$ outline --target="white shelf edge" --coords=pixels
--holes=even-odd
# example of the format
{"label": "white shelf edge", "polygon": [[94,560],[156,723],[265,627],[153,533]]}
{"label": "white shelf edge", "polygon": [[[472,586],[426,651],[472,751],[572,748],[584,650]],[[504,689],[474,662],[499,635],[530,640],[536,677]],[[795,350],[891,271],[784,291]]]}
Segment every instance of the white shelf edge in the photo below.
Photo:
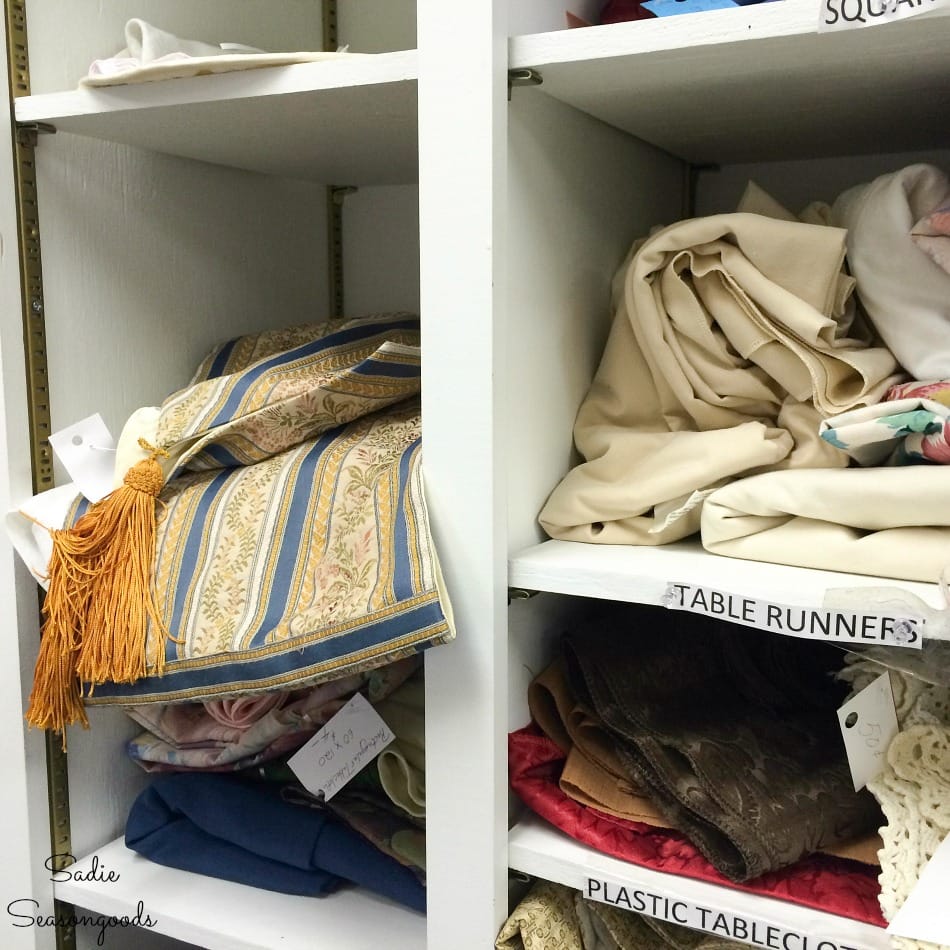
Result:
{"label": "white shelf edge", "polygon": [[533,815],[529,815],[509,832],[509,866],[516,871],[565,885],[583,891],[589,878],[620,886],[645,890],[649,893],[731,914],[749,920],[755,920],[809,936],[814,940],[834,941],[834,946],[846,946],[855,950],[890,950],[891,944],[887,932],[879,927],[779,900],[637,866],[598,852],[574,840]]}
{"label": "white shelf edge", "polygon": [[[118,880],[94,881],[61,880],[54,883],[55,898],[75,905],[77,917],[85,911],[94,916],[134,917],[141,900],[145,913],[157,922],[150,930],[212,950],[334,950],[345,945],[349,950],[373,950],[384,945],[389,950],[424,950],[426,943],[426,916],[364,890],[348,887],[324,897],[298,897],[263,890],[157,865],[126,848],[121,837],[97,849],[66,869],[68,874],[89,874],[95,859],[97,877],[118,874]],[[106,931],[106,944],[118,934],[129,932],[126,928],[112,926]],[[125,947],[132,944],[119,937]]]}
{"label": "white shelf edge", "polygon": [[268,97],[416,80],[418,73],[416,49],[378,54],[357,54],[351,59],[296,64],[136,84],[91,88],[80,88],[16,98],[14,102],[16,121],[54,123],[62,119],[208,102]]}
{"label": "white shelf edge", "polygon": [[[511,37],[509,41],[510,68],[541,68],[546,65],[608,59],[694,47],[769,39],[799,35],[817,35],[819,4],[814,0],[780,0],[780,2],[764,3],[727,9]],[[927,13],[927,18],[950,15],[950,10],[940,9]]]}
{"label": "white shelf edge", "polygon": [[509,45],[512,68],[542,67],[551,64],[620,57],[685,47],[752,40],[817,32],[817,5],[802,3],[797,0],[782,0],[780,2],[598,26],[586,28],[512,37]]}
{"label": "white shelf edge", "polygon": [[828,592],[858,592],[870,588],[908,593],[935,609],[944,606],[938,585],[729,558],[706,552],[698,541],[692,539],[662,546],[604,545],[554,540],[546,541],[516,553],[509,561],[509,585],[525,589],[661,606],[669,582],[687,583],[791,606],[816,608],[825,606]]}

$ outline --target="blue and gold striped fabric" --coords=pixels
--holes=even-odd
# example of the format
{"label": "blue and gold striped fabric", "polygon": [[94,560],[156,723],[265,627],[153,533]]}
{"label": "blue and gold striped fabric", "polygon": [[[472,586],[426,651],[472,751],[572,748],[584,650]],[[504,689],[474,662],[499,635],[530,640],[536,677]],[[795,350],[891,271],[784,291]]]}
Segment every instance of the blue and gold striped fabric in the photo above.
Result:
{"label": "blue and gold striped fabric", "polygon": [[132,703],[198,700],[315,683],[378,666],[451,639],[422,490],[417,321],[406,314],[363,320],[314,338],[323,328],[306,328],[232,341],[204,361],[194,384],[166,400],[159,423],[160,442],[177,454],[176,473],[160,495],[154,579],[155,599],[168,631],[165,673],[130,684],[102,684],[86,700],[92,703]]}
{"label": "blue and gold striped fabric", "polygon": [[411,314],[392,314],[347,323],[331,332],[328,325],[269,332],[231,342],[203,363],[199,373],[214,374],[194,379],[189,387],[169,397],[162,406],[157,433],[158,444],[175,458],[172,475],[184,469],[197,470],[253,464],[356,418],[419,394],[419,319]]}

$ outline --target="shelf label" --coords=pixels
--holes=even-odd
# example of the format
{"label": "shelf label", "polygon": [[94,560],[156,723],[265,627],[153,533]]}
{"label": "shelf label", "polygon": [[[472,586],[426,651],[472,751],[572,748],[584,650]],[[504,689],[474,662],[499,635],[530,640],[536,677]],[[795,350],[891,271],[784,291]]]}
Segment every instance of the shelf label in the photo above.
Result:
{"label": "shelf label", "polygon": [[669,609],[684,610],[793,637],[864,645],[883,644],[918,649],[922,647],[925,618],[910,615],[868,614],[818,608],[808,608],[788,606],[704,587],[681,583],[669,583],[662,602]]}
{"label": "shelf label", "polygon": [[950,946],[950,915],[946,913],[947,896],[950,891],[950,835],[943,841],[921,873],[910,894],[887,928],[887,932],[920,941],[927,941],[937,946]]}
{"label": "shelf label", "polygon": [[830,32],[860,28],[907,18],[950,6],[950,0],[820,0],[818,32]]}
{"label": "shelf label", "polygon": [[647,889],[588,878],[584,890],[585,897],[617,907],[768,950],[868,950],[858,943],[845,943],[801,933],[767,921],[738,914],[651,892]]}
{"label": "shelf label", "polygon": [[887,748],[899,730],[889,673],[884,672],[866,687],[842,705],[837,712],[855,791],[859,791],[880,774],[886,761]]}
{"label": "shelf label", "polygon": [[373,707],[361,694],[357,693],[296,753],[288,761],[288,765],[308,791],[329,800],[338,792],[364,767],[393,741],[394,735]]}

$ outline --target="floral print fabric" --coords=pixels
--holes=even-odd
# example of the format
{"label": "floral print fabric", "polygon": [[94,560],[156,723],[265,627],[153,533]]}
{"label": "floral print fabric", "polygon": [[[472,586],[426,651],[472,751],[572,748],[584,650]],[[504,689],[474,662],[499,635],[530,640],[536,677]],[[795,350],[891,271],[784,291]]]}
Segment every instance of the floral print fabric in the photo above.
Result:
{"label": "floral print fabric", "polygon": [[328,683],[295,691],[275,691],[235,700],[221,700],[204,703],[144,704],[126,708],[127,714],[147,730],[127,743],[127,753],[146,771],[192,770],[211,771],[234,771],[262,763],[299,748],[359,690],[372,703],[380,701],[404,682],[421,663],[421,657],[412,657],[378,669],[336,679]]}
{"label": "floral print fabric", "polygon": [[581,893],[566,886],[537,879],[506,922],[496,941],[496,950],[738,950],[742,945],[683,927],[616,908],[584,898]]}
{"label": "floral print fabric", "polygon": [[950,379],[928,382],[909,382],[891,387],[883,402],[823,420],[820,426],[821,438],[844,450],[861,465],[904,465],[925,462],[948,464],[950,458]]}
{"label": "floral print fabric", "polygon": [[950,274],[950,199],[917,222],[912,229],[911,236],[915,244],[946,272]]}

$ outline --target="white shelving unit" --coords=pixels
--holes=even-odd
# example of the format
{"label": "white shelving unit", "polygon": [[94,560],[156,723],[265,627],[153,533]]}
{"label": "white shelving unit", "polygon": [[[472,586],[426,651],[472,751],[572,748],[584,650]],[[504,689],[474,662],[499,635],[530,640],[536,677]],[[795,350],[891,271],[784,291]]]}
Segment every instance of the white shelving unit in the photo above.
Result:
{"label": "white shelving unit", "polygon": [[518,552],[509,563],[509,581],[514,586],[526,589],[662,606],[669,583],[680,583],[701,586],[790,606],[819,607],[828,604],[829,594],[840,596],[835,606],[843,610],[841,600],[848,597],[859,609],[862,591],[886,589],[905,596],[909,607],[914,597],[933,609],[945,607],[938,585],[735,559],[707,553],[697,540],[689,540],[656,548],[549,541]]}
{"label": "white shelving unit", "polygon": [[[942,51],[950,35],[950,19],[943,13],[874,29],[818,35],[818,3],[784,0],[780,3],[585,29],[514,36],[510,43],[511,67],[538,73],[542,84],[514,91],[509,117],[509,287],[504,330],[508,360],[505,391],[509,585],[543,593],[513,606],[508,660],[511,728],[527,723],[524,687],[551,657],[557,636],[589,597],[661,606],[669,583],[688,583],[791,606],[855,608],[885,587],[893,598],[938,609],[946,607],[937,585],[798,568],[712,556],[695,540],[659,547],[622,547],[545,540],[535,518],[551,490],[576,461],[571,440],[574,417],[600,359],[610,321],[609,289],[612,276],[634,238],[690,214],[694,203],[706,213],[731,211],[750,177],[795,210],[814,198],[830,202],[842,189],[919,160],[948,164],[947,107],[933,96],[933,89],[950,90],[950,63]],[[589,877],[637,886],[770,922],[793,931],[869,950],[890,946],[883,930],[788,904],[651,872],[598,853],[517,810],[508,839],[509,864],[518,871],[582,888]],[[641,146],[634,152],[617,131],[636,137]],[[690,177],[687,165],[713,165]]]}
{"label": "white shelving unit", "polygon": [[341,184],[401,184],[417,181],[417,53],[412,50],[375,54],[354,54],[350,58],[123,86],[71,90],[23,97],[15,101],[18,122],[45,122],[64,132],[270,175]]}
{"label": "white shelving unit", "polygon": [[921,76],[929,76],[934,88],[946,88],[949,67],[934,38],[946,29],[946,9],[878,28],[817,34],[819,4],[813,0],[786,1],[577,30],[514,37],[511,42],[511,67],[536,69],[543,75],[545,93],[691,162],[751,162],[927,148],[942,144],[938,124],[946,117],[938,96],[920,97]]}
{"label": "white shelving unit", "polygon": [[[276,19],[271,5],[253,0],[236,13],[230,3],[211,0],[199,9],[175,0],[147,0],[131,11],[82,2],[66,10],[35,0],[27,8],[34,93],[15,100],[16,122],[51,124],[57,134],[42,136],[35,153],[42,228],[47,355],[54,429],[98,410],[115,434],[135,406],[156,403],[186,382],[196,363],[212,344],[241,333],[327,318],[327,185],[356,185],[342,237],[348,300],[361,302],[345,314],[418,308],[418,53],[399,47],[415,28],[414,5],[390,2],[341,11],[340,24],[360,53],[337,60],[123,87],[60,90],[51,62],[64,41],[75,84],[78,63],[113,52],[125,17],[137,15],[186,35],[212,38],[227,28],[232,38],[272,48],[322,48],[320,3],[290,0]],[[73,874],[98,864],[116,872],[120,880],[52,882],[46,864],[50,850],[45,781],[40,773],[23,775],[31,855],[19,860],[7,900],[36,900],[35,914],[51,915],[53,897],[75,904],[78,915],[134,916],[140,900],[156,925],[136,935],[110,927],[104,945],[172,948],[181,943],[209,948],[380,947],[421,950],[427,943],[426,917],[355,887],[312,900],[271,893],[153,865],[126,849],[120,836],[131,801],[149,778],[124,755],[124,742],[137,731],[119,709],[95,709],[90,731],[69,731],[69,776]],[[11,467],[10,508],[29,493],[26,398],[20,370],[3,378],[7,423],[4,455]],[[16,704],[23,710],[36,652],[36,591],[12,565],[10,600],[19,606],[20,664]],[[4,948],[53,947],[53,927],[28,927],[8,913],[0,925]],[[19,312],[5,306],[0,330],[7,372],[23,349]],[[21,732],[20,714],[9,727],[18,746],[28,743],[27,773],[43,771],[38,734]],[[4,205],[4,261],[16,259],[16,224]],[[77,928],[78,946],[96,947],[100,930],[95,923]],[[12,178],[4,168],[3,186],[12,195]]]}
{"label": "white shelving unit", "polygon": [[[508,867],[578,886],[593,872],[733,906],[749,915],[870,950],[884,950],[881,932],[787,905],[651,874],[592,852],[532,819],[509,815],[505,734],[526,723],[524,684],[551,655],[551,632],[586,596],[658,604],[669,582],[695,583],[787,604],[820,605],[831,592],[891,586],[942,608],[937,587],[713,557],[692,541],[663,548],[625,549],[544,541],[535,519],[547,495],[573,463],[571,428],[607,338],[610,280],[633,239],[689,213],[693,196],[706,213],[730,209],[749,174],[786,202],[833,197],[837,190],[923,156],[950,166],[950,17],[943,12],[845,34],[817,35],[817,3],[799,0],[652,21],[552,32],[564,16],[562,0],[511,0],[511,20],[523,34],[510,37],[508,0],[458,6],[438,0],[342,0],[341,41],[375,56],[92,91],[69,89],[91,58],[112,53],[125,16],[143,16],[185,35],[234,39],[270,48],[320,48],[319,8],[308,0],[288,0],[279,18],[265,0],[247,0],[238,17],[230,0],[142,0],[137,5],[28,0],[36,94],[16,101],[16,120],[56,126],[36,148],[54,429],[99,410],[116,432],[131,411],[179,387],[207,347],[228,336],[325,316],[325,184],[360,185],[344,234],[347,294],[363,311],[420,308],[423,322],[423,407],[427,498],[458,628],[457,642],[427,653],[428,918],[351,889],[321,901],[280,897],[151,865],[128,853],[117,836],[144,777],[121,753],[131,728],[117,710],[95,709],[91,733],[69,736],[73,851],[121,870],[122,884],[58,883],[56,895],[94,913],[132,914],[141,898],[166,937],[215,948],[287,947],[485,950],[508,913]],[[45,870],[47,815],[36,737],[11,724],[10,812],[29,830],[21,884],[46,908],[53,892]],[[0,318],[9,506],[28,493],[25,391],[13,372],[23,345],[20,317],[6,302]],[[19,617],[6,640],[19,643],[19,666],[4,694],[28,690],[36,644],[35,588],[10,564],[0,580]],[[19,929],[0,924],[9,950],[52,947],[49,929]],[[0,205],[5,282],[14,243],[13,207]],[[508,68],[537,70],[541,86],[507,90]],[[508,611],[508,585],[547,592]],[[406,23],[416,24],[416,49],[405,49]],[[721,166],[691,179],[689,163]],[[94,928],[80,934],[80,947],[95,946]],[[599,4],[585,0],[575,12],[593,16]]]}

